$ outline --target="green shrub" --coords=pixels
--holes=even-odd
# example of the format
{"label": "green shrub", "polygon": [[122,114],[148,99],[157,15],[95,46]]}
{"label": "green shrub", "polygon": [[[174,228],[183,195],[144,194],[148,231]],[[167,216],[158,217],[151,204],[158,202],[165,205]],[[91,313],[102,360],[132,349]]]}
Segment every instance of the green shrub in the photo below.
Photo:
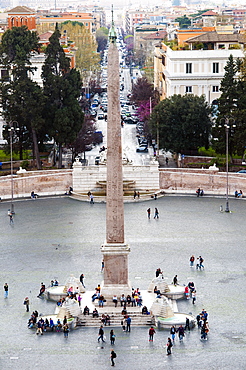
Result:
{"label": "green shrub", "polygon": [[24,169],[27,169],[29,166],[29,161],[27,160],[23,160],[25,161],[21,162],[20,166]]}
{"label": "green shrub", "polygon": [[198,150],[199,155],[207,156],[212,157],[216,157],[217,155],[216,151],[211,147],[210,147],[207,149],[204,148],[206,147],[200,147]]}

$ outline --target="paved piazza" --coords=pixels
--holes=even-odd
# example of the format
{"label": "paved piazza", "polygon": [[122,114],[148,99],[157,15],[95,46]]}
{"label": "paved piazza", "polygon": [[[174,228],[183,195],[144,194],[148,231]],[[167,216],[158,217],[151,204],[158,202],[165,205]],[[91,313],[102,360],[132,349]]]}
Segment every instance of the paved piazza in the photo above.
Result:
{"label": "paved piazza", "polygon": [[[148,343],[148,327],[133,328],[130,334],[122,332],[121,328],[116,328],[116,368],[124,370],[177,369],[245,369],[246,357],[245,338],[246,326],[245,322],[246,284],[245,278],[246,262],[246,220],[245,215],[246,203],[244,199],[230,199],[230,207],[233,212],[229,214],[219,212],[221,203],[225,207],[225,199],[189,196],[169,196],[155,200],[125,204],[125,239],[132,249],[129,258],[129,277],[133,287],[146,290],[158,267],[162,269],[169,284],[177,273],[180,284],[185,284],[193,280],[197,290],[197,301],[194,307],[190,301],[178,302],[179,312],[191,312],[195,315],[204,308],[209,314],[208,319],[210,330],[207,342],[201,342],[197,328],[187,334],[182,344],[176,340],[172,356],[166,356],[166,345],[169,332],[157,331],[153,343]],[[105,204],[90,204],[65,197],[61,198],[41,199],[15,202],[15,212],[14,225],[10,226],[7,214],[10,203],[4,202],[0,203],[0,224],[1,236],[0,273],[1,279],[0,312],[1,318],[0,333],[0,369],[43,369],[58,370],[63,369],[102,370],[110,368],[110,359],[109,328],[106,329],[107,342],[102,349],[97,342],[98,328],[79,328],[69,333],[68,339],[64,338],[62,333],[46,333],[42,336],[38,336],[31,330],[27,329],[28,315],[22,302],[27,295],[30,299],[30,310],[45,314],[53,313],[56,304],[37,298],[41,281],[48,285],[51,279],[57,278],[62,285],[71,273],[78,277],[83,272],[85,276],[85,286],[91,291],[103,279],[100,271],[102,256],[99,248],[105,242]],[[193,253],[197,258],[200,254],[204,259],[205,271],[199,271],[189,267],[189,258]],[[3,286],[6,281],[9,285],[9,299],[4,299]],[[153,220],[154,206],[159,208],[160,220]],[[147,220],[147,207],[152,209],[151,219]]]}

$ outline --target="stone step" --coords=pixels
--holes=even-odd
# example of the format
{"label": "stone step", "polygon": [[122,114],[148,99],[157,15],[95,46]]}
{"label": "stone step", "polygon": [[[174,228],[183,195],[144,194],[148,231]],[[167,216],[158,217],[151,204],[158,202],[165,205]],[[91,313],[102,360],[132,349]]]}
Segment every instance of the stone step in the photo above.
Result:
{"label": "stone step", "polygon": [[[129,314],[132,320],[131,323],[132,326],[144,326],[151,325],[155,322],[152,316],[148,315],[137,314],[133,315],[133,316]],[[101,325],[102,324],[101,317],[100,315],[98,318],[93,318],[92,315],[80,315],[78,319],[78,321],[77,325],[80,326],[86,326],[97,327]],[[121,321],[125,319],[123,318],[121,314],[112,314],[111,316],[109,312],[110,320],[110,326],[117,326],[117,327],[121,326]]]}

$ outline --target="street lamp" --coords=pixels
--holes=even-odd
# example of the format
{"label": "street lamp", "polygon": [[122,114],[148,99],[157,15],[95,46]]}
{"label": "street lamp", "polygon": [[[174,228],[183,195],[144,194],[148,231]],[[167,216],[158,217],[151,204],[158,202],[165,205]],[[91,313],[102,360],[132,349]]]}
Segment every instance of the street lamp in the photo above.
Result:
{"label": "street lamp", "polygon": [[[235,120],[232,118],[225,117],[227,118],[221,118],[220,122],[222,122],[222,119],[225,123],[224,127],[225,125],[226,141],[226,203],[225,212],[229,213],[230,212],[229,207],[229,200],[228,196],[229,188],[229,179],[228,175],[229,159],[229,130],[231,127],[230,121],[235,124]],[[236,127],[237,126],[232,124],[232,127]]]}
{"label": "street lamp", "polygon": [[14,214],[13,194],[14,193],[13,180],[13,133],[15,130],[19,130],[19,128],[17,126],[15,129],[14,124],[17,124],[18,126],[18,122],[16,121],[10,121],[8,130],[10,134],[10,153],[11,159],[10,157],[11,165],[11,213]]}

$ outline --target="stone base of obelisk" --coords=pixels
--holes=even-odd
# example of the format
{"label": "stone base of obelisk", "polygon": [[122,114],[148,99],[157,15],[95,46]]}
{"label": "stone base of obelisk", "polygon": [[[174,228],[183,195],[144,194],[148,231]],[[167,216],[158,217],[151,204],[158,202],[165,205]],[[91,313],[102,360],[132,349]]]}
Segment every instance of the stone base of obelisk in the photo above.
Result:
{"label": "stone base of obelisk", "polygon": [[104,264],[104,279],[101,285],[101,293],[104,297],[108,303],[109,306],[112,301],[113,296],[116,295],[119,301],[121,295],[124,294],[125,296],[132,294],[132,288],[129,280],[128,279],[128,257],[130,250],[129,246],[125,244],[104,244],[101,249],[103,254]]}

